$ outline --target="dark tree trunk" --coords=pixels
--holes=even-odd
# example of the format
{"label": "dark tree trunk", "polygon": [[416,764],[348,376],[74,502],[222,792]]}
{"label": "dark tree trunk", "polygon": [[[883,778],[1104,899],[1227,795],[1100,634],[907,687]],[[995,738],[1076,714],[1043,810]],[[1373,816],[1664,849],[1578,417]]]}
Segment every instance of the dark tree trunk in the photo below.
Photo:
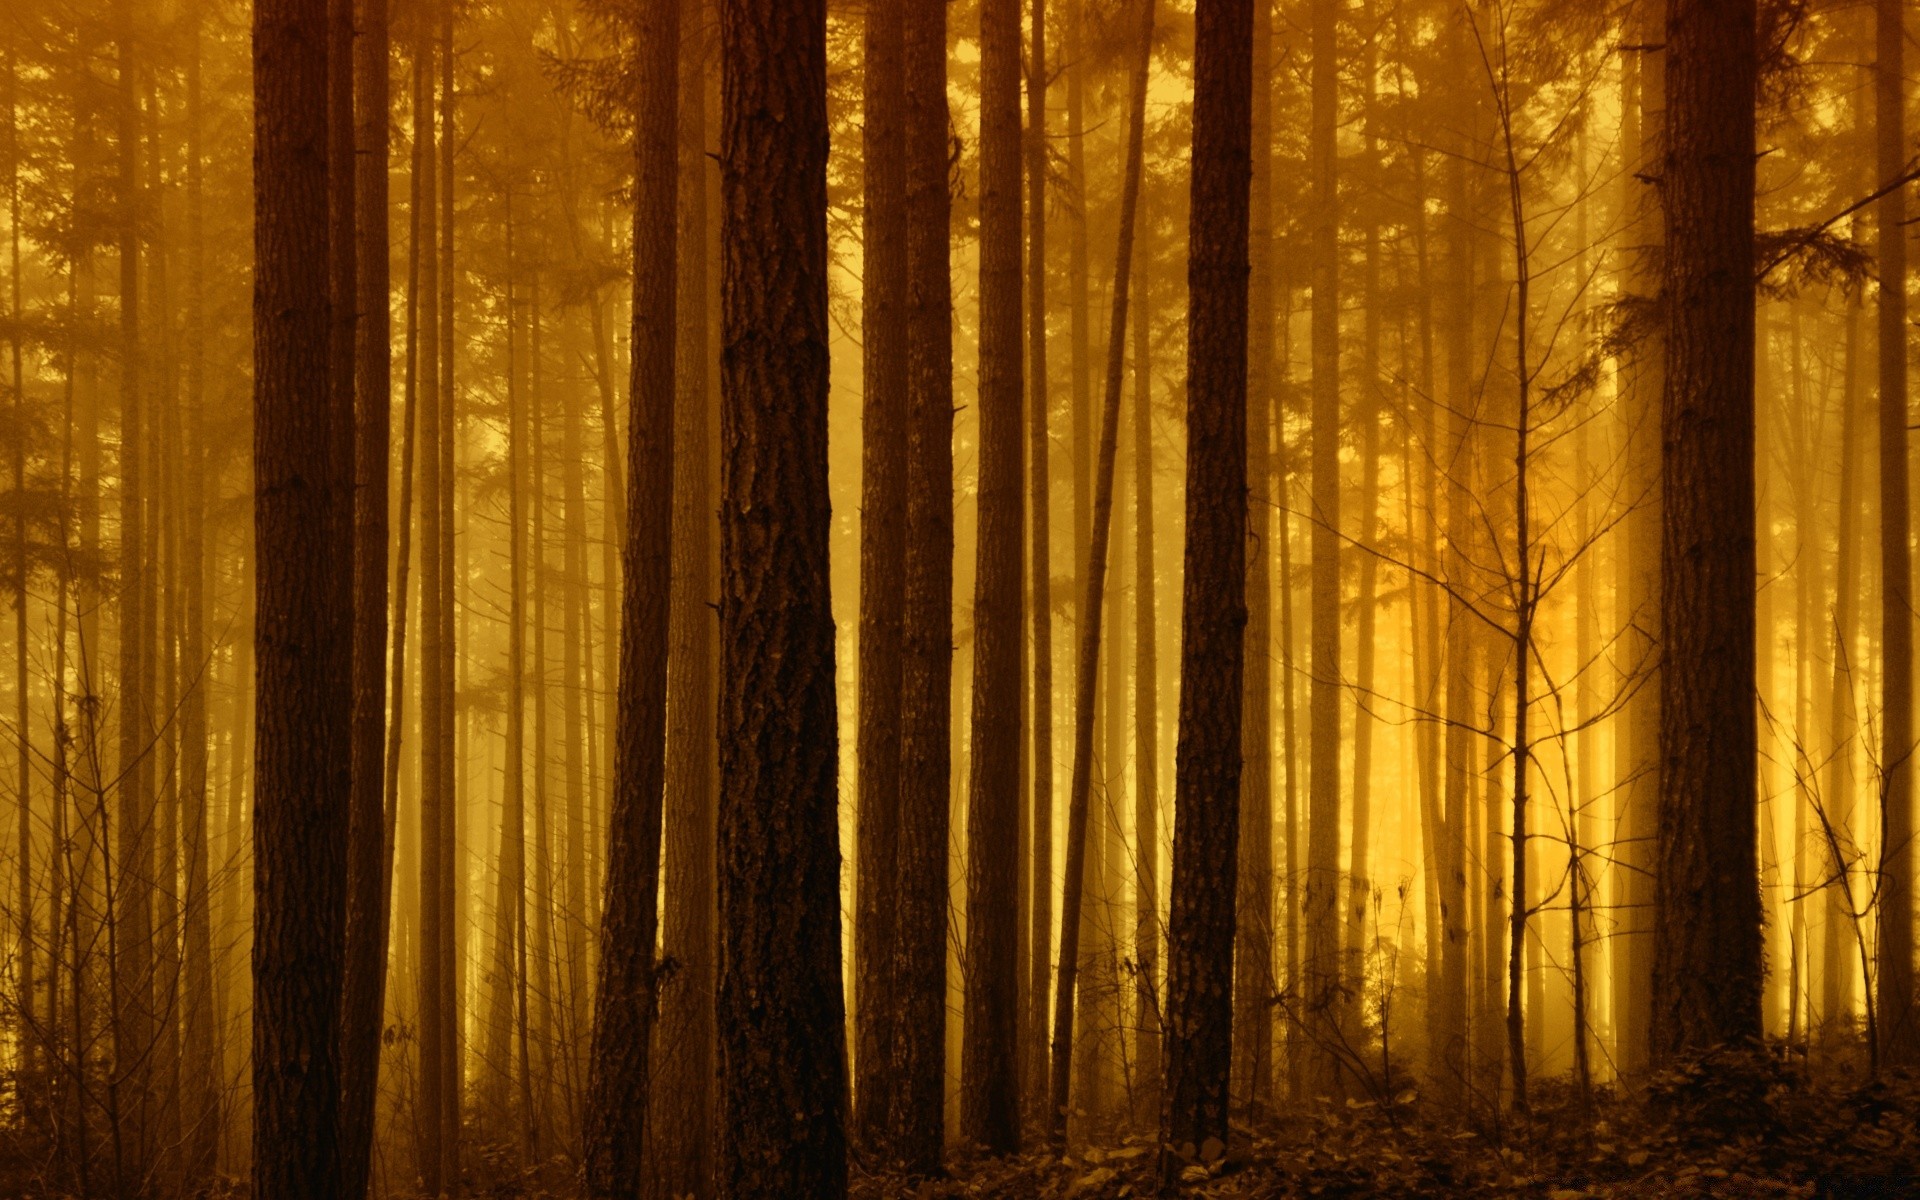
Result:
{"label": "dark tree trunk", "polygon": [[872,0],[866,12],[864,80],[863,404],[858,723],[858,808],[856,833],[855,1026],[855,1137],[861,1146],[886,1156],[894,1091],[893,1058],[899,997],[893,982],[901,773],[902,638],[905,590],[908,428],[907,227],[906,222],[904,20],[909,0]]}
{"label": "dark tree trunk", "polygon": [[892,1114],[893,1154],[909,1171],[937,1170],[943,1149],[950,790],[953,512],[951,292],[950,287],[946,4],[940,0],[908,0],[904,16],[905,141],[908,279],[909,394],[900,799],[896,870],[895,1016]]}
{"label": "dark tree trunk", "polygon": [[1248,544],[1244,735],[1246,751],[1241,795],[1235,972],[1234,1067],[1237,1078],[1235,1104],[1255,1117],[1267,1111],[1272,1101],[1273,998],[1276,993],[1273,965],[1272,662],[1272,537],[1276,507],[1271,456],[1274,305],[1272,205],[1272,0],[1253,0],[1253,78],[1258,81],[1251,97],[1249,235],[1249,355],[1247,367],[1248,446],[1247,463],[1251,535]]}
{"label": "dark tree trunk", "polygon": [[1032,1114],[1037,1118],[1045,1113],[1048,1082],[1048,996],[1051,971],[1054,803],[1052,580],[1046,276],[1047,81],[1046,0],[1032,0],[1030,57],[1026,77],[1028,123],[1026,146],[1028,247],[1027,282],[1029,513],[1029,559],[1032,672],[1031,699],[1032,773],[1029,971],[1026,1082]]}
{"label": "dark tree trunk", "polygon": [[1662,411],[1663,459],[1661,782],[1656,843],[1652,1050],[1663,1059],[1759,1040],[1762,957],[1756,853],[1755,560],[1753,344],[1754,322],[1753,248],[1756,44],[1754,0],[1673,0],[1668,12],[1663,192],[1667,238],[1663,286],[1668,369]]}
{"label": "dark tree trunk", "polygon": [[634,143],[633,277],[626,513],[621,561],[622,577],[614,766],[584,1133],[586,1185],[591,1196],[624,1199],[642,1191],[652,1020],[655,1012],[656,948],[664,772],[674,452],[678,131],[679,0],[648,0],[640,6],[636,42],[640,55]]}
{"label": "dark tree trunk", "polygon": [[974,616],[975,636],[968,819],[967,957],[962,1083],[962,1138],[995,1154],[1013,1153],[1019,1145],[1018,879],[1020,760],[1021,543],[1022,493],[1020,29],[1019,0],[984,0],[981,7],[981,180],[979,525]]}
{"label": "dark tree trunk", "polygon": [[1080,970],[1084,904],[1095,877],[1088,860],[1095,712],[1119,428],[1130,278],[1137,210],[1144,158],[1144,117],[1154,15],[1153,0],[1144,0],[1129,105],[1128,138],[1121,199],[1099,450],[1094,480],[1075,681],[1074,744],[1067,825],[1061,932],[1052,1036],[1052,1055],[1047,1133],[1056,1144],[1065,1142],[1074,1054],[1075,1004],[1088,1002],[1075,994]]}
{"label": "dark tree trunk", "polygon": [[671,1103],[660,1107],[649,1141],[654,1164],[649,1181],[655,1195],[705,1199],[713,1194],[714,961],[715,957],[714,828],[717,746],[714,727],[715,615],[717,568],[712,462],[712,290],[709,285],[709,244],[706,98],[709,41],[704,0],[681,0],[680,136],[675,457],[665,813],[663,953],[678,963],[671,985],[663,987],[655,1040],[661,1059],[654,1068]]}
{"label": "dark tree trunk", "polygon": [[1167,1075],[1160,1140],[1178,1154],[1227,1142],[1241,755],[1247,530],[1246,468],[1252,4],[1247,0],[1202,0],[1196,12],[1194,129],[1189,242],[1188,441],[1180,702],[1171,913],[1168,927]]}
{"label": "dark tree trunk", "polygon": [[369,1182],[386,976],[389,887],[386,798],[389,444],[391,438],[388,183],[389,85],[387,0],[362,0],[354,66],[358,96],[355,199],[357,207],[357,337],[355,358],[354,533],[352,801],[348,847],[348,899],[343,1020],[341,1142],[344,1200],[362,1200]]}
{"label": "dark tree trunk", "polygon": [[[1879,318],[1880,550],[1882,573],[1882,698],[1883,842],[1878,1021],[1885,1061],[1907,1064],[1920,1054],[1920,1032],[1915,1015],[1913,949],[1914,872],[1912,791],[1913,715],[1913,627],[1909,484],[1906,206],[1904,188],[1895,188],[1878,201]],[[1876,70],[1878,177],[1883,182],[1898,176],[1905,167],[1904,106],[1904,6],[1895,0],[1876,0],[1877,53]]]}
{"label": "dark tree trunk", "polygon": [[739,1200],[842,1196],[846,1189],[844,1010],[841,983],[833,622],[829,599],[829,507],[827,458],[828,340],[826,13],[822,1],[723,0],[721,7],[723,276],[720,780],[719,849],[722,958],[719,1000],[722,1124],[721,1193]]}
{"label": "dark tree trunk", "polygon": [[331,1198],[341,1193],[338,1152],[339,1050],[350,785],[351,614],[340,602],[338,580],[350,576],[351,467],[337,433],[352,417],[340,414],[330,349],[327,6],[324,0],[265,0],[254,8],[255,161],[254,428],[256,606],[255,893],[253,1051],[254,1130],[253,1195]]}

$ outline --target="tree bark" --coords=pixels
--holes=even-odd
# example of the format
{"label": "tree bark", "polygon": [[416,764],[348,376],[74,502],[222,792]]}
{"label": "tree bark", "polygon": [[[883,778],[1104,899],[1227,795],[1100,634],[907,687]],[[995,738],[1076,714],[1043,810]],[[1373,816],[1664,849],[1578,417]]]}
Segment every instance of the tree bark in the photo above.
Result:
{"label": "tree bark", "polygon": [[[1891,190],[1877,204],[1879,379],[1882,708],[1883,832],[1878,1020],[1885,1062],[1908,1063],[1920,1056],[1920,1031],[1915,1017],[1913,947],[1914,878],[1912,777],[1913,729],[1913,629],[1908,428],[1907,254],[1905,240],[1905,188]],[[1876,0],[1876,124],[1879,180],[1895,178],[1905,168],[1904,103],[1904,7],[1893,0]]]}
{"label": "tree bark", "polygon": [[330,354],[328,72],[326,0],[264,0],[254,10],[255,171],[254,424],[257,699],[253,1053],[255,1196],[332,1198],[340,1193],[338,1067],[349,802],[352,644],[350,614],[338,601],[338,580],[350,574],[351,469],[337,435],[344,422]]}
{"label": "tree bark", "polygon": [[721,21],[723,76],[722,182],[724,223],[721,525],[720,816],[722,1194],[735,1198],[838,1197],[846,1193],[844,1013],[841,984],[833,625],[829,599],[827,430],[828,346],[826,15],[822,1],[722,0]]}
{"label": "tree bark", "polygon": [[[1203,0],[1196,13],[1194,117],[1189,249],[1188,440],[1180,705],[1172,898],[1168,937],[1167,1078],[1160,1140],[1177,1153],[1193,1145],[1204,1159],[1211,1141],[1223,1152],[1228,1136],[1236,877],[1238,851],[1247,547],[1247,394],[1252,4],[1249,0]],[[1174,1162],[1163,1155],[1163,1179]]]}
{"label": "tree bark", "polygon": [[656,1009],[656,946],[665,753],[674,459],[676,262],[680,0],[649,0],[640,7],[635,43],[641,55],[634,138],[633,276],[626,520],[624,530],[614,763],[584,1135],[586,1186],[591,1196],[618,1200],[638,1195],[643,1187],[652,1023]]}
{"label": "tree bark", "polygon": [[981,7],[981,180],[979,530],[977,544],[968,832],[966,998],[962,1068],[962,1139],[1001,1156],[1019,1148],[1018,872],[1020,763],[1022,450],[1020,25],[1018,0],[983,0]]}
{"label": "tree bark", "polygon": [[355,199],[357,208],[355,393],[352,797],[349,821],[347,942],[343,1008],[341,1144],[344,1200],[363,1200],[369,1184],[386,975],[389,890],[386,765],[389,457],[391,434],[388,186],[389,94],[388,0],[361,0],[359,39],[354,47],[354,86],[358,94]]}
{"label": "tree bark", "polygon": [[863,351],[858,766],[855,961],[855,1140],[865,1148],[885,1154],[896,1082],[892,1075],[899,995],[893,981],[901,788],[902,644],[905,595],[901,565],[906,559],[908,423],[908,271],[905,150],[904,18],[910,0],[872,0],[866,11],[864,79],[863,164],[864,177],[862,308]]}
{"label": "tree bark", "polygon": [[1656,1057],[1669,1060],[1720,1045],[1758,1042],[1762,963],[1756,851],[1755,570],[1753,351],[1754,313],[1753,252],[1756,42],[1754,0],[1673,0],[1668,12],[1663,190],[1666,238],[1663,285],[1668,370],[1662,408],[1662,572],[1661,783],[1656,844],[1652,1044]]}

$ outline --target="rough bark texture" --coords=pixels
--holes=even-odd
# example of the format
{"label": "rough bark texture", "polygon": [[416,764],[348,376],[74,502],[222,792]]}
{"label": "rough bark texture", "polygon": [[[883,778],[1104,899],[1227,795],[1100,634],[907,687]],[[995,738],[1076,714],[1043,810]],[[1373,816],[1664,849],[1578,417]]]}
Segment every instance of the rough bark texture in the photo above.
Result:
{"label": "rough bark texture", "polygon": [[1022,449],[1020,25],[1018,0],[983,0],[981,7],[981,177],[979,534],[977,543],[968,835],[966,991],[962,1069],[962,1139],[995,1154],[1012,1153],[1019,1145],[1018,879],[1020,762]]}
{"label": "rough bark texture", "polygon": [[252,1189],[258,1197],[338,1196],[339,1048],[348,819],[351,653],[350,615],[338,602],[337,581],[351,570],[343,527],[350,518],[350,466],[340,455],[329,349],[326,0],[265,0],[254,8],[255,161],[254,426],[256,606],[255,895],[253,1038],[254,1143]]}
{"label": "rough bark texture", "polygon": [[358,97],[355,199],[358,230],[354,485],[352,808],[349,821],[347,939],[343,1010],[341,1146],[344,1200],[361,1200],[369,1184],[388,948],[388,887],[386,796],[389,444],[391,436],[388,188],[389,54],[386,0],[363,0],[354,64]]}
{"label": "rough bark texture", "polygon": [[898,999],[892,1114],[895,1158],[910,1171],[937,1170],[943,1149],[950,810],[953,510],[951,291],[949,266],[948,119],[946,80],[946,7],[942,0],[908,0],[904,19],[905,131],[908,278],[909,410],[900,822],[897,851],[895,983]]}
{"label": "rough bark texture", "polygon": [[633,280],[626,522],[624,531],[614,764],[584,1134],[584,1178],[590,1196],[625,1199],[641,1192],[655,988],[661,831],[664,777],[673,481],[674,475],[676,217],[678,165],[679,0],[649,0],[640,6],[636,42],[641,54],[634,140]]}
{"label": "rough bark texture", "polygon": [[855,1139],[866,1149],[885,1154],[893,1092],[892,1057],[898,998],[892,983],[899,822],[903,627],[908,406],[907,251],[905,148],[904,16],[908,0],[872,0],[866,11],[863,134],[864,179],[862,301],[863,366],[861,447],[862,475],[858,705],[855,958]]}
{"label": "rough bark texture", "polygon": [[1189,247],[1188,440],[1180,704],[1167,990],[1167,1078],[1160,1140],[1177,1153],[1227,1142],[1241,753],[1247,533],[1246,457],[1252,8],[1251,0],[1202,0],[1195,14],[1195,91]]}
{"label": "rough bark texture", "polygon": [[[1905,241],[1905,189],[1894,189],[1878,202],[1879,306],[1880,549],[1882,573],[1882,740],[1884,856],[1880,901],[1879,1023],[1885,1059],[1905,1063],[1920,1055],[1920,1031],[1915,1022],[1913,947],[1914,860],[1912,844],[1913,630],[1908,428],[1907,257]],[[1905,167],[1904,106],[1904,6],[1896,0],[1877,0],[1876,112],[1879,180],[1896,178]]]}
{"label": "rough bark texture", "polygon": [[1755,8],[1753,0],[1675,0],[1669,7],[1666,46],[1667,99],[1663,181],[1666,239],[1664,279],[1668,371],[1662,409],[1663,462],[1661,781],[1656,853],[1652,1051],[1666,1059],[1760,1038],[1761,935],[1756,855],[1756,790],[1753,283]]}
{"label": "rough bark texture", "polygon": [[846,1192],[844,1013],[841,980],[833,628],[829,597],[827,429],[828,347],[826,16],[822,0],[726,0],[721,4],[723,277],[720,780],[719,850],[722,960],[719,1000],[722,1123],[721,1194],[734,1198],[838,1197]]}

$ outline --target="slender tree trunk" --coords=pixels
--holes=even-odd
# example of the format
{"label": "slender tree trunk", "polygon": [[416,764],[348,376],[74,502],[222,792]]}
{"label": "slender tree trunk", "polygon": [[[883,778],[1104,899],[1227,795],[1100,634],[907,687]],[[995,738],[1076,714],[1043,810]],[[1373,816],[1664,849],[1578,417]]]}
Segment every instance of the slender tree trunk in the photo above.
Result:
{"label": "slender tree trunk", "polygon": [[1236,1106],[1257,1117],[1266,1113],[1272,1103],[1273,1003],[1276,992],[1273,964],[1272,661],[1272,539],[1278,505],[1271,489],[1276,475],[1272,463],[1274,331],[1272,193],[1272,0],[1253,0],[1251,136],[1249,320],[1250,332],[1247,368],[1247,481],[1251,523],[1246,574],[1245,699],[1243,740],[1246,750],[1241,799],[1236,924],[1234,1052]]}
{"label": "slender tree trunk", "polygon": [[1339,978],[1340,710],[1342,679],[1340,643],[1339,337],[1337,171],[1337,22],[1341,0],[1314,0],[1311,6],[1311,71],[1310,172],[1313,188],[1309,254],[1312,268],[1311,621],[1309,744],[1309,845],[1304,903],[1306,947],[1300,996],[1315,1089],[1329,1093],[1339,1085],[1336,1057]]}
{"label": "slender tree trunk", "polygon": [[1762,963],[1756,853],[1756,716],[1754,700],[1753,216],[1754,198],[1755,7],[1752,0],[1672,0],[1666,46],[1665,203],[1667,376],[1662,408],[1663,480],[1661,754],[1660,820],[1657,826],[1653,982],[1655,1055],[1664,1059],[1758,1039]]}
{"label": "slender tree trunk", "polygon": [[841,986],[833,629],[829,598],[827,438],[828,358],[826,196],[827,104],[824,3],[722,0],[721,15],[723,78],[722,181],[724,221],[721,528],[720,817],[722,964],[719,1008],[722,1110],[721,1193],[734,1198],[837,1197],[846,1193],[844,1013]]}
{"label": "slender tree trunk", "polygon": [[602,911],[584,1139],[586,1186],[593,1197],[622,1198],[638,1195],[644,1185],[643,1156],[650,1091],[649,1052],[656,998],[656,950],[664,771],[674,455],[676,262],[680,0],[649,0],[640,7],[636,43],[641,54],[634,140],[633,280],[625,539],[621,559],[620,648],[612,800]]}
{"label": "slender tree trunk", "polygon": [[1020,763],[1020,707],[1022,467],[1020,37],[1019,0],[983,0],[981,8],[981,179],[979,528],[976,576],[968,834],[966,993],[962,1071],[962,1138],[999,1156],[1019,1147],[1018,875]]}
{"label": "slender tree trunk", "polygon": [[28,1083],[17,1090],[24,1101],[27,1091],[38,1087],[39,1019],[36,992],[36,929],[34,920],[31,708],[29,701],[28,583],[29,573],[26,492],[27,425],[22,346],[21,203],[22,160],[17,30],[7,45],[8,183],[11,330],[8,336],[14,428],[10,455],[14,498],[13,545],[15,640],[15,722],[17,835],[15,865],[18,886],[15,918],[17,946],[13,984],[22,1036],[15,1076]]}
{"label": "slender tree trunk", "polygon": [[[1637,1077],[1649,1066],[1653,947],[1653,821],[1659,787],[1660,671],[1660,585],[1661,494],[1659,398],[1665,389],[1666,353],[1663,330],[1656,328],[1637,345],[1627,371],[1625,449],[1627,517],[1617,582],[1626,610],[1622,660],[1628,665],[1620,686],[1629,693],[1617,748],[1619,864],[1615,872],[1614,905],[1618,911],[1613,972],[1617,1070]],[[1657,0],[1640,8],[1634,40],[1645,48],[1627,58],[1637,102],[1623,104],[1627,124],[1623,144],[1633,223],[1627,238],[1632,249],[1625,289],[1649,303],[1659,295],[1664,252],[1661,207],[1664,193],[1637,181],[1660,173],[1665,102],[1664,27],[1665,3]]]}
{"label": "slender tree trunk", "polygon": [[680,80],[675,455],[665,814],[664,953],[679,963],[671,985],[663,989],[656,1033],[664,1095],[674,1098],[659,1111],[650,1143],[655,1165],[650,1180],[655,1195],[704,1199],[713,1195],[713,1003],[715,943],[714,840],[716,753],[714,714],[716,559],[712,473],[712,402],[706,106],[708,43],[704,0],[683,0]]}
{"label": "slender tree trunk", "polygon": [[1141,252],[1136,263],[1138,296],[1134,316],[1134,478],[1135,576],[1134,693],[1135,775],[1134,816],[1136,868],[1135,907],[1136,1082],[1135,1127],[1145,1129],[1157,1122],[1163,1073],[1161,1004],[1159,982],[1161,922],[1159,910],[1160,849],[1159,722],[1156,587],[1157,566],[1154,531],[1152,372],[1152,309],[1149,302],[1149,253]]}
{"label": "slender tree trunk", "polygon": [[863,336],[861,529],[856,858],[854,1137],[862,1147],[885,1153],[896,1081],[892,1076],[899,994],[893,983],[901,774],[902,637],[908,454],[908,261],[906,221],[904,19],[910,0],[872,0],[866,11],[864,76],[862,332]]}
{"label": "slender tree trunk", "polygon": [[1047,87],[1046,0],[1032,0],[1030,56],[1026,71],[1027,109],[1026,169],[1028,238],[1027,281],[1029,524],[1030,615],[1032,624],[1031,745],[1032,799],[1029,1009],[1025,1031],[1029,1048],[1024,1070],[1031,1114],[1037,1120],[1045,1113],[1049,1071],[1047,1039],[1052,938],[1053,826],[1055,816],[1050,458],[1046,267],[1047,227]]}
{"label": "slender tree trunk", "polygon": [[[1167,1077],[1161,1143],[1181,1155],[1198,1146],[1201,1159],[1217,1158],[1228,1138],[1236,872],[1238,852],[1247,548],[1247,395],[1249,203],[1253,4],[1245,0],[1203,0],[1196,13],[1193,157],[1189,238],[1188,443],[1180,705],[1172,898],[1168,940]],[[1163,1154],[1163,1181],[1174,1167],[1173,1155]]]}
{"label": "slender tree trunk", "polygon": [[[1920,1056],[1920,1025],[1915,1020],[1913,925],[1914,881],[1912,776],[1913,728],[1913,631],[1908,428],[1907,254],[1905,240],[1905,188],[1893,189],[1877,203],[1879,298],[1879,425],[1882,678],[1883,861],[1881,877],[1878,997],[1883,1060],[1905,1064]],[[1904,170],[1907,151],[1904,134],[1904,7],[1893,0],[1876,0],[1876,123],[1879,179],[1889,180]]]}
{"label": "slender tree trunk", "polygon": [[147,1173],[153,1056],[157,1028],[153,1008],[153,758],[150,752],[150,661],[145,635],[151,588],[142,547],[147,507],[142,459],[146,446],[139,292],[141,248],[137,164],[139,143],[135,27],[130,0],[114,0],[113,20],[117,45],[117,150],[120,361],[121,365],[118,764],[115,850],[108,915],[114,947],[111,975],[114,1058],[110,1100],[116,1161],[116,1189],[123,1191]]}
{"label": "slender tree trunk", "polygon": [[363,1200],[369,1184],[386,976],[389,887],[386,765],[389,458],[391,434],[391,349],[388,224],[389,54],[387,0],[362,0],[354,66],[358,96],[355,197],[358,229],[354,473],[354,693],[345,1001],[343,1013],[341,1147],[344,1200]]}
{"label": "slender tree trunk", "polygon": [[430,22],[421,21],[415,51],[414,106],[415,169],[419,177],[416,220],[420,276],[417,349],[420,449],[421,625],[421,722],[419,866],[418,1089],[416,1102],[421,1133],[419,1172],[427,1196],[442,1194],[452,1183],[445,1168],[453,1149],[448,1145],[446,1112],[455,1099],[445,1093],[454,1032],[448,1025],[446,999],[453,987],[442,952],[451,915],[444,908],[442,878],[449,858],[442,843],[448,810],[454,801],[445,788],[443,727],[449,722],[444,678],[450,661],[442,579],[446,572],[443,492],[448,488],[441,445],[446,433],[440,379],[439,191],[438,114],[434,91],[436,47]]}
{"label": "slender tree trunk", "polygon": [[1057,1145],[1065,1140],[1073,1057],[1076,986],[1080,965],[1083,902],[1090,887],[1087,854],[1096,695],[1118,437],[1129,281],[1144,154],[1144,114],[1154,17],[1153,0],[1145,0],[1130,99],[1127,154],[1124,170],[1100,443],[1092,509],[1075,688],[1075,740],[1067,830],[1060,945],[1054,1004],[1048,1134]]}
{"label": "slender tree trunk", "polygon": [[204,1188],[215,1170],[222,1125],[210,881],[208,689],[211,664],[208,633],[208,558],[206,554],[207,440],[205,428],[205,324],[203,106],[201,82],[201,14],[195,9],[188,29],[186,208],[188,259],[185,332],[186,382],[184,425],[182,573],[185,591],[183,658],[195,681],[182,704],[182,790],[185,843],[184,941],[186,984],[183,1000],[189,1140],[185,1150],[183,1184],[190,1195]]}
{"label": "slender tree trunk", "polygon": [[351,468],[338,434],[352,419],[339,413],[330,346],[327,96],[329,64],[325,0],[268,0],[255,6],[253,23],[256,161],[254,333],[255,518],[257,702],[253,1060],[254,1121],[253,1194],[264,1197],[332,1197],[340,1194],[338,1065],[346,889],[345,859],[350,795],[351,620],[338,598],[338,579],[350,575]]}

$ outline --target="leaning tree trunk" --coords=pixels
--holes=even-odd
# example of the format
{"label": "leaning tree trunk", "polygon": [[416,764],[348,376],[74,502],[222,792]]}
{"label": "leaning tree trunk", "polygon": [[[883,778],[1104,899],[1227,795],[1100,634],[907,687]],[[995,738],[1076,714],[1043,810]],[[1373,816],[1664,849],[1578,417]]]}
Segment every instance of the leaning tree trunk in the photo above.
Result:
{"label": "leaning tree trunk", "polygon": [[614,766],[584,1129],[584,1176],[589,1195],[619,1200],[641,1193],[655,996],[661,828],[664,778],[674,455],[676,262],[680,0],[649,0],[640,7],[636,43],[641,53],[634,139],[633,277],[626,513],[621,560],[621,597]]}
{"label": "leaning tree trunk", "polygon": [[1762,958],[1756,851],[1755,559],[1753,346],[1754,320],[1753,247],[1756,49],[1754,0],[1672,0],[1666,46],[1665,269],[1667,376],[1662,408],[1663,463],[1661,777],[1655,856],[1653,1052],[1664,1060],[1759,1038]]}
{"label": "leaning tree trunk", "polygon": [[961,1088],[963,1139],[995,1155],[1019,1149],[1018,889],[1022,576],[1021,168],[1019,0],[983,0],[981,7],[981,181],[979,519],[974,616],[975,637],[968,820],[966,992]]}
{"label": "leaning tree trunk", "polygon": [[1051,1051],[1052,1055],[1047,1132],[1055,1144],[1065,1141],[1073,1057],[1076,986],[1080,963],[1081,915],[1088,886],[1087,854],[1095,707],[1119,425],[1130,268],[1144,156],[1144,114],[1154,14],[1153,0],[1145,0],[1132,88],[1109,332],[1106,380],[1088,548],[1075,687],[1075,733],[1068,817],[1060,942]]}
{"label": "leaning tree trunk", "polygon": [[1189,247],[1188,442],[1180,703],[1167,990],[1167,1073],[1162,1123],[1163,1179],[1175,1165],[1174,1155],[1223,1151],[1228,1137],[1237,852],[1240,789],[1247,534],[1246,454],[1252,27],[1252,0],[1202,0],[1196,12],[1194,117]]}
{"label": "leaning tree trunk", "polygon": [[827,147],[826,14],[823,0],[723,0],[721,7],[723,277],[720,748],[719,862],[722,960],[718,1010],[722,1119],[721,1193],[735,1198],[838,1197],[846,1192],[844,1013],[841,982],[833,619],[829,600]]}
{"label": "leaning tree trunk", "polygon": [[350,573],[351,468],[336,437],[341,423],[329,349],[326,0],[263,0],[254,9],[255,162],[254,419],[256,614],[255,893],[253,1036],[254,1141],[252,1183],[255,1196],[331,1198],[340,1194],[337,1124],[340,1098],[338,1065],[350,777],[351,615],[338,601],[336,582]]}

